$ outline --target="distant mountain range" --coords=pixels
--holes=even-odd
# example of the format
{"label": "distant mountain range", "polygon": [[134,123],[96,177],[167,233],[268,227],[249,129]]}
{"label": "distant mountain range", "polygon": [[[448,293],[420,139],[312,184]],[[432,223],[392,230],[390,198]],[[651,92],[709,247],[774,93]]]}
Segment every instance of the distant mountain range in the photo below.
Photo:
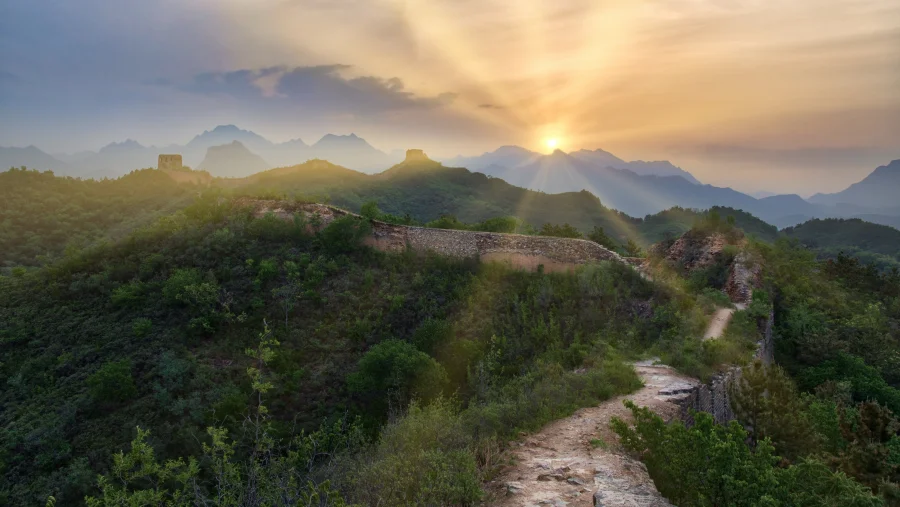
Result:
{"label": "distant mountain range", "polygon": [[587,190],[600,198],[605,205],[633,216],[651,215],[674,206],[701,209],[720,206],[744,210],[780,228],[801,223],[813,218],[860,218],[873,222],[897,227],[900,219],[900,160],[879,168],[864,180],[837,194],[818,194],[808,201],[797,195],[774,195],[758,198],[731,189],[701,184],[689,173],[666,161],[652,162],[627,162],[603,150],[583,150],[567,153],[557,150],[548,155],[533,152],[517,146],[505,146],[477,157],[459,157],[445,161],[446,165],[463,166],[521,187],[550,193],[557,193]]}
{"label": "distant mountain range", "polygon": [[[601,149],[593,150],[583,149],[567,154],[574,158],[597,167],[629,170],[639,175],[672,176],[679,176],[694,184],[701,184],[693,175],[667,161],[655,161],[651,162],[637,161],[627,162],[612,154]],[[492,152],[485,153],[476,157],[457,157],[444,160],[445,165],[456,167],[465,167],[471,170],[488,174],[497,168],[512,169],[530,165],[547,156],[516,146],[503,146]]]}
{"label": "distant mountain range", "polygon": [[[747,211],[778,227],[787,227],[815,218],[859,218],[875,223],[897,227],[900,223],[900,159],[878,168],[863,180],[836,194],[817,194],[806,200],[797,195],[774,195],[758,198],[731,189],[702,184],[688,172],[667,161],[626,161],[604,150],[583,150],[567,153],[557,150],[550,154],[537,153],[518,146],[505,146],[478,156],[443,159],[446,167],[461,167],[503,180],[520,187],[552,194],[585,190],[597,196],[604,205],[632,216],[651,215],[674,206],[699,209],[721,206]],[[315,158],[365,173],[380,172],[404,159],[401,151],[382,152],[358,136],[327,134],[311,146],[298,139],[276,144],[255,133],[232,125],[223,125],[197,135],[186,144],[161,147],[146,147],[133,140],[109,144],[98,151],[52,156],[33,146],[22,148],[0,148],[0,167],[25,167],[54,170],[57,174],[90,178],[117,177],[139,168],[155,167],[160,153],[181,153],[187,166],[206,170],[217,177],[243,177],[275,167],[289,167]]]}
{"label": "distant mountain range", "polygon": [[48,154],[33,146],[25,148],[0,148],[0,166],[4,169],[23,166],[43,170],[53,170],[56,174],[89,178],[118,177],[136,169],[156,167],[159,153],[182,153],[185,165],[197,168],[209,155],[208,150],[213,147],[227,145],[236,141],[256,156],[267,162],[265,168],[256,163],[241,170],[234,169],[221,174],[211,172],[217,176],[246,176],[252,172],[277,167],[294,165],[313,159],[325,159],[337,164],[367,173],[378,172],[402,160],[403,154],[399,152],[388,154],[377,149],[355,134],[345,135],[328,134],[312,145],[308,145],[299,138],[282,143],[274,143],[251,131],[241,129],[233,125],[220,125],[210,131],[205,131],[183,145],[155,146],[144,146],[131,139],[107,145],[96,152],[86,151],[73,154]]}

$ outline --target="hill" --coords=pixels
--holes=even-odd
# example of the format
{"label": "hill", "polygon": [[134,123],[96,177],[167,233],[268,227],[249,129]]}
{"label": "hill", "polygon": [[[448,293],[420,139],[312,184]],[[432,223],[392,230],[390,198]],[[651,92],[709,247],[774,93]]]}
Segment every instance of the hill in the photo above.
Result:
{"label": "hill", "polygon": [[[582,149],[569,153],[569,155],[590,165],[599,170],[610,168],[628,170],[640,175],[671,176],[679,176],[694,184],[701,184],[693,175],[667,161],[636,161],[628,162],[602,149],[590,150]],[[459,157],[443,160],[446,165],[457,167],[465,167],[471,170],[494,175],[498,172],[508,171],[543,160],[548,156],[517,146],[503,146],[492,152],[488,152],[476,157]],[[581,190],[576,188],[571,190]]]}
{"label": "hill", "polygon": [[883,269],[894,267],[900,268],[900,231],[891,227],[872,223],[857,219],[829,219],[821,220],[815,219],[797,226],[784,229],[783,234],[797,239],[803,244],[816,252],[820,258],[836,258],[839,253],[843,252],[857,257],[866,264],[871,264]]}
{"label": "hill", "polygon": [[67,164],[46,153],[34,146],[29,146],[24,148],[12,147],[0,147],[0,170],[5,170],[11,168],[16,168],[25,167],[47,171],[52,171],[63,173],[68,169]]}
{"label": "hill", "polygon": [[[318,230],[308,215],[282,220],[269,215],[258,217],[214,196],[194,203],[173,219],[139,231],[123,241],[86,250],[51,266],[16,277],[0,277],[0,341],[4,349],[0,390],[0,448],[6,450],[0,483],[0,502],[17,505],[41,503],[51,494],[63,505],[79,505],[86,494],[95,494],[96,474],[108,472],[114,453],[126,447],[140,425],[159,459],[201,454],[207,425],[222,427],[232,439],[252,435],[241,422],[263,401],[272,424],[265,431],[279,442],[305,429],[300,441],[318,445],[315,452],[341,452],[343,467],[315,460],[297,470],[320,481],[323,473],[346,499],[367,505],[375,497],[390,505],[413,503],[470,503],[478,498],[481,474],[475,449],[497,449],[517,432],[638,386],[633,370],[618,363],[612,345],[622,354],[651,349],[700,361],[698,354],[680,352],[685,339],[704,325],[692,297],[665,286],[652,284],[621,263],[599,264],[576,274],[545,274],[434,256],[378,253],[358,245],[366,223],[350,217]],[[441,394],[452,394],[460,405],[423,405]],[[240,441],[232,460],[245,460],[254,442]],[[408,470],[419,470],[426,475],[439,473],[450,482],[431,483]],[[397,419],[415,396],[424,404]],[[251,382],[246,373],[252,365],[261,376]],[[408,485],[400,489],[389,487],[398,480]]]}
{"label": "hill", "polygon": [[258,155],[252,152],[239,141],[234,141],[226,145],[208,147],[205,157],[198,167],[198,170],[208,171],[213,176],[226,178],[243,177],[269,169],[269,164]]}
{"label": "hill", "polygon": [[900,160],[894,160],[888,164],[877,168],[865,178],[840,192],[832,194],[816,194],[810,198],[810,202],[829,205],[848,204],[855,205],[867,209],[894,208],[898,206],[898,195],[900,195]]}
{"label": "hill", "polygon": [[0,173],[0,268],[20,265],[35,266],[62,255],[67,248],[76,250],[104,239],[112,240],[129,234],[135,229],[149,224],[159,217],[170,214],[189,205],[195,197],[194,186],[178,184],[165,174],[155,170],[135,171],[116,180],[84,180],[57,176],[49,172],[16,169]]}

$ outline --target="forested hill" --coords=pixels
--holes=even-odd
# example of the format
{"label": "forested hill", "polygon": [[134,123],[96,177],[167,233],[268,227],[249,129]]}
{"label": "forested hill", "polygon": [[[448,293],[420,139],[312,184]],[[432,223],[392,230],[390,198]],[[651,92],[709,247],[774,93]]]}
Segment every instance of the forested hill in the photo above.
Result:
{"label": "forested hill", "polygon": [[800,225],[784,229],[783,233],[790,237],[797,238],[801,243],[814,250],[823,258],[835,258],[841,252],[858,257],[862,261],[882,269],[894,267],[900,268],[900,230],[883,225],[875,224],[858,219],[814,219]]}
{"label": "forested hill", "polygon": [[21,265],[32,266],[60,256],[67,246],[78,247],[94,243],[102,239],[114,240],[128,234],[133,230],[185,207],[192,202],[198,190],[189,185],[178,184],[165,174],[155,170],[138,170],[114,180],[86,180],[55,176],[52,172],[12,169],[0,174],[0,267]]}
{"label": "forested hill", "polygon": [[[374,202],[386,214],[407,223],[452,228],[461,223],[473,223],[515,216],[523,230],[552,235],[571,234],[591,235],[613,248],[624,248],[631,240],[637,248],[683,234],[708,212],[675,208],[642,218],[634,218],[604,206],[598,198],[587,191],[559,194],[547,194],[516,187],[501,180],[459,168],[449,168],[430,161],[400,164],[381,174],[367,175],[316,159],[300,165],[268,170],[243,179],[216,179],[210,188],[177,182],[155,170],[140,170],[115,180],[84,180],[56,177],[50,173],[16,170],[0,173],[0,269],[9,270],[17,266],[37,266],[61,256],[67,247],[74,250],[106,239],[113,240],[190,204],[200,192],[221,192],[224,196],[237,195],[285,196],[330,203],[359,213],[365,203]],[[892,265],[892,254],[885,251],[892,241],[887,238],[881,246],[866,239],[866,234],[841,235],[841,240],[818,234],[814,247],[822,248],[826,257],[843,248],[883,267]],[[710,211],[719,214],[723,220],[733,217],[734,224],[749,234],[765,241],[774,241],[779,234],[776,228],[741,210],[714,206]],[[824,221],[828,224],[865,224],[864,230],[883,230],[889,239],[897,231],[856,221]],[[868,243],[881,249],[868,253]],[[801,238],[805,243],[813,238]]]}
{"label": "forested hill", "polygon": [[[96,474],[110,472],[114,453],[127,448],[139,426],[150,434],[141,438],[161,459],[204,455],[203,444],[226,454],[232,438],[235,463],[258,463],[250,450],[269,442],[295,442],[285,461],[267,462],[255,473],[276,474],[288,469],[303,495],[309,479],[338,490],[342,497],[362,505],[469,505],[481,498],[480,478],[489,473],[501,442],[580,407],[638,387],[637,377],[618,357],[652,351],[676,364],[716,366],[721,350],[705,352],[687,343],[705,324],[695,295],[649,282],[621,263],[605,263],[567,274],[514,271],[503,265],[408,254],[384,254],[359,246],[369,222],[353,217],[336,220],[313,235],[302,215],[291,221],[253,215],[213,196],[196,201],[182,213],[138,231],[119,242],[73,253],[53,265],[0,279],[0,377],[0,505],[43,505],[50,494],[62,505],[80,505],[85,495],[98,495]],[[204,428],[222,428],[228,435],[211,441]],[[266,440],[253,440],[253,428],[266,432]],[[202,474],[211,473],[209,460],[201,458]],[[424,405],[442,395],[453,400]],[[259,479],[273,487],[278,476]]]}
{"label": "forested hill", "polygon": [[406,215],[422,224],[450,214],[464,222],[478,222],[501,216],[515,216],[538,229],[545,224],[569,224],[587,233],[595,226],[603,227],[609,234],[621,239],[634,235],[635,228],[640,221],[604,206],[596,196],[584,191],[559,194],[546,194],[513,186],[502,180],[471,172],[466,169],[445,167],[436,162],[402,163],[378,175],[365,175],[320,161],[311,161],[301,165],[264,172],[241,181],[230,182],[231,185],[240,185],[245,192],[254,193],[270,191],[292,197],[326,197],[330,203],[357,212],[365,202],[376,201],[385,212],[401,216]]}

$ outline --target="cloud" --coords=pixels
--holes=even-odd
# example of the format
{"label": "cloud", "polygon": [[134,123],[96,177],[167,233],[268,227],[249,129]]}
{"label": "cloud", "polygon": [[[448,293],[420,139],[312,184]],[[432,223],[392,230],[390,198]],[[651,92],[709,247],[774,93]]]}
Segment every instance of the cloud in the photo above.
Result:
{"label": "cloud", "polygon": [[504,107],[502,106],[487,103],[483,103],[478,105],[478,108],[483,109],[504,109]]}
{"label": "cloud", "polygon": [[179,88],[185,91],[205,95],[224,95],[236,100],[248,103],[271,105],[277,103],[278,107],[295,107],[309,113],[336,115],[350,114],[360,116],[374,116],[408,110],[423,110],[436,109],[451,104],[457,96],[452,93],[443,93],[433,96],[420,96],[407,90],[402,80],[396,77],[384,78],[374,76],[346,77],[341,73],[351,70],[351,66],[339,64],[297,67],[276,66],[259,69],[243,69],[226,72],[214,72],[198,74],[187,84]]}

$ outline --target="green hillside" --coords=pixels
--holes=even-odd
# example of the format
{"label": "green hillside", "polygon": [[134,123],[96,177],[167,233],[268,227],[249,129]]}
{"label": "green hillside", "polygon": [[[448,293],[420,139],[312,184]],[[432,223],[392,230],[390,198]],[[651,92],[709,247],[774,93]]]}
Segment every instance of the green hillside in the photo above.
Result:
{"label": "green hillside", "polygon": [[856,257],[865,263],[874,265],[880,269],[900,268],[900,231],[894,228],[857,219],[814,219],[797,226],[787,228],[782,231],[787,236],[798,239],[802,244],[816,251],[820,258],[834,259],[842,252]]}
{"label": "green hillside", "polygon": [[[465,503],[479,496],[481,473],[478,449],[500,445],[521,429],[534,428],[575,408],[637,387],[634,373],[618,361],[621,354],[655,353],[686,364],[716,364],[720,356],[691,344],[704,322],[693,297],[646,281],[620,264],[603,264],[571,274],[541,274],[430,256],[382,254],[357,245],[368,223],[351,219],[336,222],[314,236],[307,233],[303,221],[284,222],[271,218],[256,219],[214,197],[203,200],[116,243],[83,250],[45,268],[0,279],[0,342],[4,351],[0,372],[5,380],[0,386],[1,504],[41,505],[50,493],[63,505],[78,505],[85,494],[96,494],[96,474],[109,471],[112,453],[126,448],[140,425],[160,458],[202,454],[206,426],[222,427],[238,439],[258,404],[247,368],[255,363],[272,387],[265,395],[273,438],[316,429],[323,423],[358,421],[364,438],[344,454],[349,469],[378,471],[382,478],[329,469],[328,475],[343,497],[364,503],[370,494],[393,506],[413,498],[383,491],[383,473],[403,481],[406,468],[450,467],[451,484],[414,484],[407,495]],[[449,410],[451,420],[439,416],[440,427],[459,435],[432,449],[428,464],[394,449],[384,456],[370,451],[389,415],[405,408],[412,398],[425,402],[441,395],[452,397],[455,408],[434,405],[427,410]],[[272,348],[272,357],[254,361],[245,351]],[[249,459],[241,446],[234,459]]]}
{"label": "green hillside", "polygon": [[168,176],[155,170],[139,170],[114,180],[85,180],[56,176],[52,173],[29,170],[11,169],[0,174],[0,267],[20,265],[33,266],[61,255],[67,246],[84,246],[102,239],[115,239],[125,236],[138,227],[149,224],[157,218],[183,208],[193,201],[196,190],[189,185],[177,184]]}

